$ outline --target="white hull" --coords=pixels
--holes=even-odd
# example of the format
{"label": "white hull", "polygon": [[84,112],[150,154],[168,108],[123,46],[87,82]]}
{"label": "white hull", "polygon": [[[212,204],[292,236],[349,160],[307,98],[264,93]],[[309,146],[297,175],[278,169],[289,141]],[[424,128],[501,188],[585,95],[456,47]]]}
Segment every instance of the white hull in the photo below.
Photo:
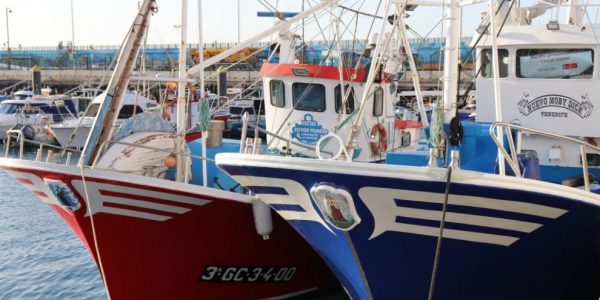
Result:
{"label": "white hull", "polygon": [[76,148],[84,146],[90,131],[90,127],[85,126],[79,127],[76,133],[74,139],[70,140],[73,133],[75,129],[75,127],[52,126],[51,130],[61,147],[70,148]]}

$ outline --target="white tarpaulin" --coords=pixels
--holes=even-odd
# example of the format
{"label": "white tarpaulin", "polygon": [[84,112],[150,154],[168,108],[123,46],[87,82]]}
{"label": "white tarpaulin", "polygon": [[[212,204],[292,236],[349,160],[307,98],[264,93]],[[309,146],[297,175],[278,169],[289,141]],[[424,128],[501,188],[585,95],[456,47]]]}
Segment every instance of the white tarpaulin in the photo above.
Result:
{"label": "white tarpaulin", "polygon": [[571,52],[551,52],[526,56],[520,56],[520,73],[521,77],[530,78],[559,78],[567,76],[575,76],[580,75],[593,65],[592,54],[594,53],[590,50],[581,50],[583,51]]}

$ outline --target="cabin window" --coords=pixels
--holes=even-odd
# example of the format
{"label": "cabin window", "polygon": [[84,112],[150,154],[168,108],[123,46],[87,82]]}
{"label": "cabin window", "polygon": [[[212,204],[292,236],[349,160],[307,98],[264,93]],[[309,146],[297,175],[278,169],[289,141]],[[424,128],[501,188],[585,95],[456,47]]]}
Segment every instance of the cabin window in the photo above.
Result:
{"label": "cabin window", "polygon": [[17,110],[23,106],[22,104],[3,103],[1,104],[0,105],[0,113],[5,114],[13,114],[17,112]]}
{"label": "cabin window", "polygon": [[25,105],[21,105],[17,108],[15,112],[17,113],[21,113],[21,112],[27,115],[32,115],[42,113],[48,114],[52,113],[52,109],[48,105],[43,103],[41,104],[36,104],[26,103]]}
{"label": "cabin window", "polygon": [[[483,77],[489,78],[493,77],[493,71],[492,54],[491,49],[483,49],[481,52],[481,72]],[[498,49],[499,71],[499,77],[504,78],[508,77],[508,67],[509,63],[508,50],[506,49]]]}
{"label": "cabin window", "polygon": [[292,86],[293,102],[294,108],[298,110],[307,111],[323,112],[326,108],[325,86],[320,84],[300,83],[294,83]]}
{"label": "cabin window", "polygon": [[380,86],[375,89],[374,96],[373,115],[377,117],[382,116],[383,114],[383,90]]}
{"label": "cabin window", "polygon": [[522,78],[551,78],[574,79],[587,79],[592,78],[593,71],[594,57],[593,50],[589,49],[519,49],[517,52],[517,77]]}
{"label": "cabin window", "polygon": [[348,96],[343,98],[342,92],[341,85],[337,85],[334,90],[335,105],[335,109],[337,113],[341,113],[343,105],[341,101],[346,100],[346,114],[349,114],[353,112],[355,108],[355,95],[353,87],[349,85],[344,85],[344,91]]}
{"label": "cabin window", "polygon": [[278,107],[284,107],[285,105],[285,93],[284,84],[282,81],[278,80],[271,80],[269,84],[270,84],[270,101],[273,106]]}
{"label": "cabin window", "polygon": [[139,106],[133,105],[124,105],[120,110],[117,118],[120,119],[127,119],[138,113],[142,113],[143,111]]}
{"label": "cabin window", "polygon": [[48,114],[53,113],[53,111],[51,107],[49,105],[45,104],[33,104],[31,110],[26,110],[26,114],[33,114],[44,113]]}

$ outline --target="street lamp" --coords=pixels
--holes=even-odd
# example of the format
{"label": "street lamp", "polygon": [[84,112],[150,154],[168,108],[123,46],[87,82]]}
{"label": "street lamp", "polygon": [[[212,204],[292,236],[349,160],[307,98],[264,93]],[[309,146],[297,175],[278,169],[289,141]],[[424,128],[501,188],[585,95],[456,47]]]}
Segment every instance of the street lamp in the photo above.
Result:
{"label": "street lamp", "polygon": [[7,40],[8,58],[8,68],[10,71],[11,67],[11,50],[10,45],[9,26],[9,20],[8,15],[13,12],[10,8],[6,7],[5,9],[6,15],[6,22],[7,36]]}

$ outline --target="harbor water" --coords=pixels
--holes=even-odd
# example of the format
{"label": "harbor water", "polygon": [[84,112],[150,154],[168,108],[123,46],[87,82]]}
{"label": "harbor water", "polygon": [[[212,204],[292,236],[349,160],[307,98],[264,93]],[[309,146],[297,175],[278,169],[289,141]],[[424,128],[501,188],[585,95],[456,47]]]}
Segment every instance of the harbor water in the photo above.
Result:
{"label": "harbor water", "polygon": [[[91,256],[68,226],[44,203],[7,173],[0,171],[0,299],[107,299],[99,272]],[[34,157],[35,152],[27,152],[27,156]],[[4,155],[3,145],[0,143],[0,151]]]}

